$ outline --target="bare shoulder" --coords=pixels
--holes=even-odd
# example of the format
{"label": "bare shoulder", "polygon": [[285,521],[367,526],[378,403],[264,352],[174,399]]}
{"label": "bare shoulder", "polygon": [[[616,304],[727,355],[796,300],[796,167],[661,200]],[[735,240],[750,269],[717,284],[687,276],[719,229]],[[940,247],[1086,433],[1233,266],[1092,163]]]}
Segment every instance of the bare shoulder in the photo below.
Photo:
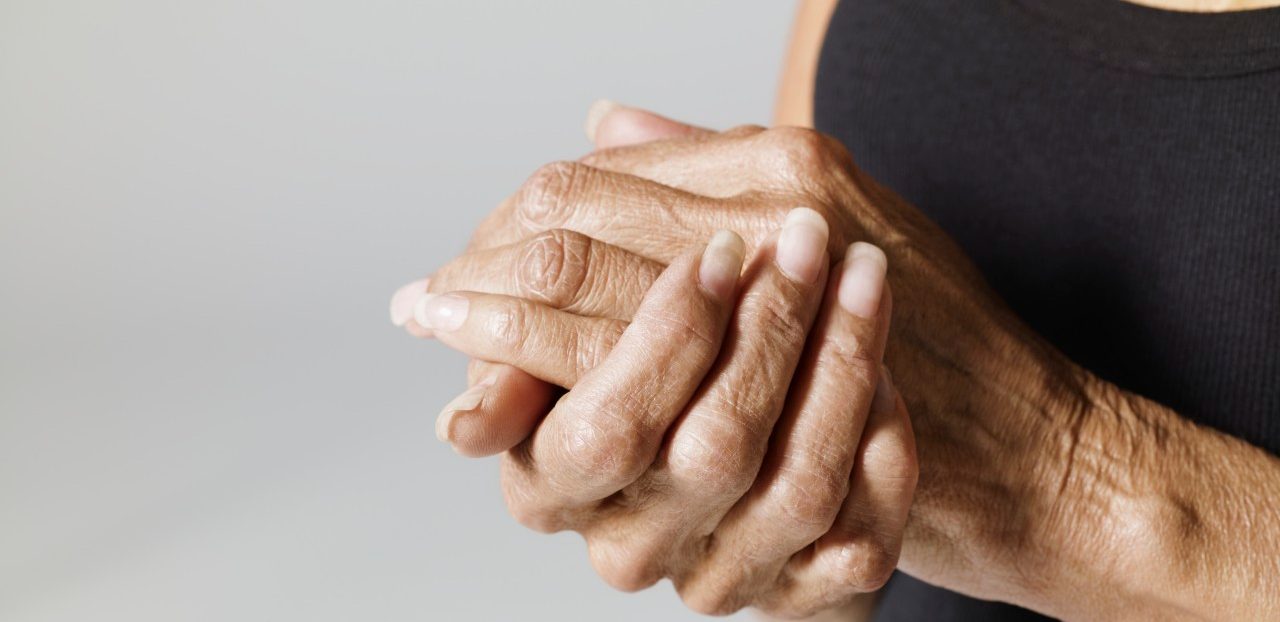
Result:
{"label": "bare shoulder", "polygon": [[818,60],[828,24],[839,0],[799,0],[777,95],[774,119],[775,125],[790,125],[808,127],[813,126],[813,96]]}

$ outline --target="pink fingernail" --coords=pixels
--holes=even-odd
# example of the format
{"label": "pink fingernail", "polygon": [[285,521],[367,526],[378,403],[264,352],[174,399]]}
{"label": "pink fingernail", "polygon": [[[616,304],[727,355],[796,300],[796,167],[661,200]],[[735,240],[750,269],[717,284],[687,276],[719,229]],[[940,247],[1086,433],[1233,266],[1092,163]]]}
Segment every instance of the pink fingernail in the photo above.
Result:
{"label": "pink fingernail", "polygon": [[821,271],[829,232],[828,225],[824,218],[814,210],[802,207],[791,210],[787,216],[777,242],[776,255],[777,264],[784,274],[795,281],[803,283],[813,283]]}
{"label": "pink fingernail", "polygon": [[850,246],[846,254],[843,271],[839,285],[838,299],[841,306],[848,312],[865,319],[874,318],[879,308],[884,286],[887,264],[887,260],[882,250],[875,246],[864,242],[856,242]]}
{"label": "pink fingernail", "polygon": [[449,402],[442,410],[437,419],[435,428],[438,439],[444,442],[452,442],[452,422],[457,414],[475,410],[480,406],[490,386],[494,385],[494,379],[489,379],[473,386]]}
{"label": "pink fingernail", "polygon": [[589,108],[584,125],[585,132],[589,140],[594,143],[596,139],[597,130],[601,122],[608,114],[621,107],[619,103],[606,99],[597,99]]}
{"label": "pink fingernail", "polygon": [[699,267],[699,280],[704,289],[723,300],[727,300],[732,294],[741,271],[745,253],[745,243],[739,235],[729,230],[719,230],[714,234],[704,252]]}
{"label": "pink fingernail", "polygon": [[390,305],[390,314],[391,320],[395,326],[404,326],[407,321],[412,318],[415,305],[419,299],[425,294],[429,283],[429,279],[421,279],[400,287],[393,295]]}
{"label": "pink fingernail", "polygon": [[455,294],[433,295],[428,294],[420,298],[417,302],[414,309],[414,318],[417,323],[436,332],[457,330],[465,323],[468,312],[469,302],[467,298]]}

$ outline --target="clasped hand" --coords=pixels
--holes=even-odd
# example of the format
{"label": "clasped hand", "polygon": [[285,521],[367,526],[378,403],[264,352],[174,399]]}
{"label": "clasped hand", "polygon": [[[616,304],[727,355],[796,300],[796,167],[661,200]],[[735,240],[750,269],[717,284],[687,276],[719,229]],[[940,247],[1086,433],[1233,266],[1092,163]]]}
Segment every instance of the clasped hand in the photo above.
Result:
{"label": "clasped hand", "polygon": [[[510,511],[523,524],[542,531],[570,529],[584,534],[595,569],[611,584],[630,591],[668,576],[691,608],[719,614],[749,605],[787,616],[810,614],[881,586],[898,563],[917,576],[977,595],[1003,596],[1015,581],[1052,582],[1079,560],[1012,553],[1010,543],[1039,543],[1059,522],[1074,487],[1063,431],[1080,415],[1088,376],[1029,331],[993,295],[964,253],[932,221],[858,170],[839,143],[810,129],[745,126],[717,134],[635,110],[620,108],[596,124],[597,150],[578,161],[547,164],[481,224],[466,254],[395,294],[392,320],[472,356],[471,387],[442,412],[436,432],[463,455],[502,454],[503,488]],[[906,399],[898,398],[881,361],[894,369]],[[916,463],[915,439],[931,459]]]}

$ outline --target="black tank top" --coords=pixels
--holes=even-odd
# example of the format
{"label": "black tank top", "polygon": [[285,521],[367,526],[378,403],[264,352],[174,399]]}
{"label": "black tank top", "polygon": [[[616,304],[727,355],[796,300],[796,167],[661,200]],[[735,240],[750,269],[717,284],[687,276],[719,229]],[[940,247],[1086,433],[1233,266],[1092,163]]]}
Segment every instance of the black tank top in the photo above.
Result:
{"label": "black tank top", "polygon": [[[1025,321],[1077,362],[1113,383],[1173,408],[1184,416],[1280,454],[1280,8],[1221,14],[1180,13],[1146,8],[1116,0],[842,0],[832,18],[820,60],[815,98],[815,125],[845,142],[860,166],[921,208],[960,242],[996,289]],[[1008,605],[980,602],[898,575],[888,584],[876,620],[1021,620],[1039,617]]]}

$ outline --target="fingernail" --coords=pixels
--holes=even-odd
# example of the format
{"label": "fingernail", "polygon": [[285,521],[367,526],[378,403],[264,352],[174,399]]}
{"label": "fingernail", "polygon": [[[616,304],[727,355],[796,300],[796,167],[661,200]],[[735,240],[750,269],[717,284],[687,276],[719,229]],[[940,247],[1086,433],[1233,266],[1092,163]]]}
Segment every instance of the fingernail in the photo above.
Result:
{"label": "fingernail", "polygon": [[429,283],[429,279],[421,279],[403,286],[396,290],[391,300],[390,307],[390,315],[392,323],[396,326],[403,326],[413,315],[414,308],[419,298],[425,294]]}
{"label": "fingernail", "polygon": [[476,410],[482,402],[490,386],[494,384],[493,379],[489,379],[473,386],[449,402],[442,410],[437,419],[435,428],[438,439],[444,442],[451,442],[452,438],[451,423],[458,413]]}
{"label": "fingernail", "polygon": [[776,258],[779,268],[792,280],[803,283],[811,283],[815,281],[821,269],[828,237],[828,226],[824,218],[814,210],[802,207],[791,210],[788,214],[777,242]]}
{"label": "fingernail", "polygon": [[713,235],[704,252],[699,268],[699,280],[704,289],[723,300],[731,296],[741,271],[745,253],[745,243],[739,235],[729,230],[719,230]]}
{"label": "fingernail", "polygon": [[597,130],[601,121],[609,114],[622,106],[616,102],[606,99],[598,99],[589,108],[584,126],[585,133],[590,141],[595,143]]}
{"label": "fingernail", "polygon": [[883,292],[887,266],[887,260],[882,250],[875,246],[864,242],[856,242],[850,246],[846,254],[843,271],[839,285],[838,299],[841,306],[848,312],[865,319],[874,318],[878,310]]}
{"label": "fingernail", "polygon": [[892,411],[896,406],[896,393],[889,370],[882,365],[880,369],[879,380],[874,394],[872,407],[874,412],[880,413]]}
{"label": "fingernail", "polygon": [[417,301],[414,311],[414,318],[417,323],[434,331],[452,331],[461,327],[465,321],[468,313],[469,302],[467,298],[452,294],[426,295]]}

